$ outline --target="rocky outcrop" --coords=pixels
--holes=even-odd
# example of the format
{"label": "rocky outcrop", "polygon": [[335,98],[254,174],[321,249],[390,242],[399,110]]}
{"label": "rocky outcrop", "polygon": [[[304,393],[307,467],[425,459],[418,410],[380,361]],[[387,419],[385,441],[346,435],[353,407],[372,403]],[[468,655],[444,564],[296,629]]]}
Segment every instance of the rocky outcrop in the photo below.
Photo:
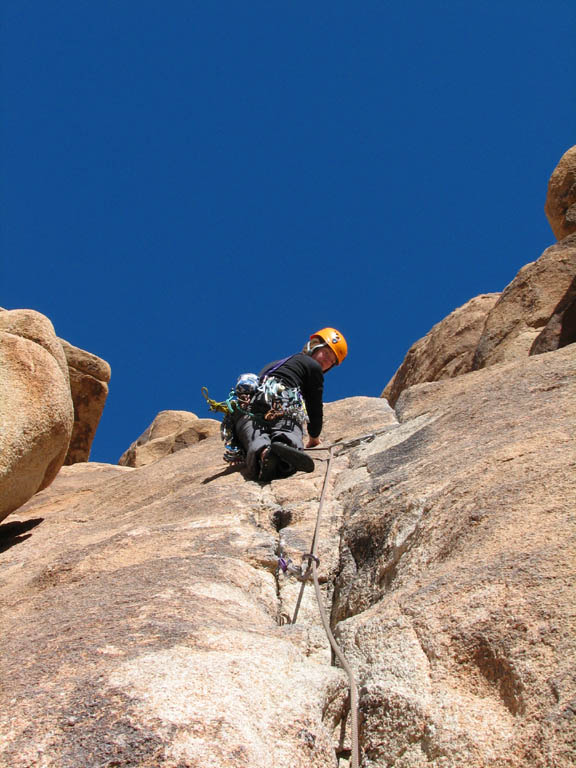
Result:
{"label": "rocky outcrop", "polygon": [[[0,743],[1,768],[60,768],[109,766],[243,766],[284,765],[334,768],[337,753],[346,756],[347,679],[332,662],[310,586],[306,587],[298,625],[282,624],[282,614],[292,613],[300,585],[276,575],[278,551],[295,555],[309,551],[325,464],[319,459],[315,473],[262,486],[223,465],[221,441],[208,439],[138,469],[87,463],[64,467],[53,486],[28,502],[5,532],[0,600],[2,605]],[[328,441],[395,425],[395,416],[383,399],[355,398],[326,406]],[[321,524],[320,573],[327,601],[330,593],[330,572],[338,563],[340,507],[332,496]],[[348,464],[344,455],[336,460],[336,473]]]}
{"label": "rocky outcrop", "polygon": [[545,210],[548,220],[556,238],[560,240],[567,236],[576,232],[576,146],[568,150],[561,158],[549,181]]}
{"label": "rocky outcrop", "polygon": [[95,355],[72,345],[60,338],[60,343],[63,349],[68,367],[71,391],[74,407],[74,426],[65,464],[69,465],[78,462],[88,461],[92,444],[104,407],[108,393],[108,385],[111,375],[111,371],[108,363]]}
{"label": "rocky outcrop", "polygon": [[342,554],[333,612],[339,636],[361,679],[362,738],[365,768],[443,766],[490,768],[530,766],[568,768],[576,763],[576,676],[576,630],[572,596],[576,567],[572,545],[575,531],[571,510],[576,493],[576,448],[573,437],[576,418],[576,359],[572,347],[439,382],[411,387],[398,401],[399,424],[351,456],[352,469],[339,475],[337,486],[346,505]]}
{"label": "rocky outcrop", "polygon": [[381,394],[394,404],[402,392],[414,384],[444,380],[489,366],[561,348],[576,341],[576,147],[572,147],[561,159],[550,180],[545,210],[554,233],[560,242],[546,250],[538,260],[524,266],[496,300],[497,294],[481,295],[454,311],[411,347],[405,359]]}
{"label": "rocky outcrop", "polygon": [[474,358],[474,369],[482,368],[497,363],[529,356],[536,339],[550,320],[569,291],[576,276],[576,235],[571,235],[545,251],[538,260],[523,267],[513,281],[506,287],[495,306],[488,315]]}
{"label": "rocky outcrop", "polygon": [[478,296],[452,313],[412,346],[400,367],[381,393],[394,405],[402,392],[416,384],[447,379],[489,366],[560,348],[576,341],[576,235],[571,235],[546,250],[537,261],[525,265],[501,294],[490,294]]}
{"label": "rocky outcrop", "polygon": [[413,344],[399,369],[383,391],[382,396],[394,405],[402,391],[414,384],[451,378],[471,370],[476,349],[488,314],[497,301],[499,294],[486,294],[475,297],[434,326],[427,335]]}
{"label": "rocky outcrop", "polygon": [[[295,559],[309,551],[325,464],[318,452],[316,472],[260,486],[222,464],[220,441],[208,439],[136,469],[86,463],[64,468],[54,484],[28,502],[13,522],[0,527],[3,552],[1,665],[1,767],[188,766],[345,765],[349,749],[347,678],[333,665],[308,585],[296,626],[284,622],[293,612],[300,585],[276,573],[279,552]],[[576,657],[572,586],[576,569],[570,545],[575,533],[571,509],[575,492],[576,361],[570,347],[442,381],[413,386],[398,399],[397,418],[382,398],[354,398],[327,405],[326,441],[365,436],[336,457],[320,532],[320,579],[336,633],[357,675],[359,690],[363,768],[522,768],[529,766],[569,768],[574,762],[576,680],[572,674]]]}
{"label": "rocky outcrop", "polygon": [[136,467],[144,466],[197,443],[210,437],[220,437],[220,422],[213,419],[200,419],[196,414],[185,411],[166,410],[159,413],[151,424],[146,430],[127,450],[121,457],[118,463],[123,466]]}
{"label": "rocky outcrop", "polygon": [[73,427],[73,410],[66,359],[51,322],[44,316],[32,310],[0,311],[0,520],[24,503],[34,494],[51,483],[64,462]]}

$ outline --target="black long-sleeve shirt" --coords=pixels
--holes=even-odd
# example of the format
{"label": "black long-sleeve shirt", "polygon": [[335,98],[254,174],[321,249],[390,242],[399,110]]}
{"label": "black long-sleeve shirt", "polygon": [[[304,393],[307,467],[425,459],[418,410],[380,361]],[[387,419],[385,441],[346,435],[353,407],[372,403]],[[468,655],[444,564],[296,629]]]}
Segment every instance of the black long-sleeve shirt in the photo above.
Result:
{"label": "black long-sleeve shirt", "polygon": [[[323,394],[324,374],[320,363],[308,355],[301,353],[297,353],[284,362],[269,375],[282,381],[291,388],[296,387],[301,391],[309,418],[308,433],[311,437],[318,437],[321,433],[323,421],[323,404],[322,400]],[[280,361],[275,361],[267,365],[259,374],[261,378]]]}

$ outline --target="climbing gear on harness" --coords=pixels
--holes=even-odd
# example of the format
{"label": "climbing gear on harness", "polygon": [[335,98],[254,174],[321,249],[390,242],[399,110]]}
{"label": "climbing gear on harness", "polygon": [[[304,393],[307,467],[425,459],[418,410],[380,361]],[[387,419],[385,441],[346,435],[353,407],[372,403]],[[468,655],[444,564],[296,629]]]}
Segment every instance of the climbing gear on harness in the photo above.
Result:
{"label": "climbing gear on harness", "polygon": [[294,469],[308,473],[313,472],[315,467],[313,459],[304,452],[289,444],[275,440],[271,445],[271,451],[277,456],[288,463]]}
{"label": "climbing gear on harness", "polygon": [[282,418],[292,419],[302,426],[306,423],[308,419],[302,395],[298,388],[290,388],[283,382],[273,377],[266,376],[261,382],[251,402],[249,410],[250,414],[258,420],[258,416],[266,422]]}
{"label": "climbing gear on harness", "polygon": [[[341,364],[346,357],[348,348],[346,340],[340,332],[333,328],[323,328],[310,336],[310,340],[304,350],[310,355],[318,346],[327,346],[335,353],[337,360],[337,364]],[[314,340],[319,338],[325,343],[322,345],[314,344]]]}
{"label": "climbing gear on harness", "polygon": [[[257,383],[258,379],[254,374],[243,374],[238,381],[239,392],[232,390],[226,400],[219,402],[209,398],[208,389],[203,386],[201,391],[211,411],[224,413],[224,418],[221,424],[221,437],[225,445],[223,460],[232,465],[241,465],[245,460],[245,452],[242,446],[237,442],[233,428],[232,415],[235,411],[242,411],[242,403],[247,402],[243,399],[247,396],[248,390],[252,383]],[[245,377],[254,377],[254,381]]]}
{"label": "climbing gear on harness", "polygon": [[209,407],[210,411],[217,412],[227,413],[231,412],[232,408],[230,406],[230,395],[227,400],[219,402],[213,399],[208,398],[209,393],[207,387],[201,387],[201,393],[207,402]]}
{"label": "climbing gear on harness", "polygon": [[[225,401],[219,402],[209,398],[207,387],[202,387],[202,394],[208,403],[210,410],[223,413],[224,417],[221,426],[221,436],[225,446],[223,459],[228,463],[238,465],[245,461],[246,455],[244,449],[236,438],[234,427],[234,415],[247,415],[257,423],[266,424],[281,418],[291,419],[303,427],[308,420],[304,401],[299,388],[290,388],[283,382],[270,375],[290,358],[285,358],[271,366],[260,379],[255,373],[245,373],[241,375]],[[265,471],[264,475],[271,474]]]}
{"label": "climbing gear on harness", "polygon": [[259,384],[259,380],[255,373],[247,373],[241,375],[238,379],[235,387],[230,396],[233,407],[240,411],[244,412],[248,411],[250,404]]}
{"label": "climbing gear on harness", "polygon": [[237,395],[244,394],[253,394],[258,386],[259,380],[258,375],[251,373],[246,373],[239,376],[235,388]]}
{"label": "climbing gear on harness", "polygon": [[206,400],[211,411],[221,412],[225,414],[241,413],[250,416],[261,423],[282,417],[293,419],[302,425],[308,421],[307,415],[302,395],[298,387],[290,388],[283,382],[271,376],[267,372],[260,380],[254,373],[242,374],[226,400],[219,402],[208,397],[208,391],[206,387],[202,387],[202,394]]}
{"label": "climbing gear on harness", "polygon": [[264,421],[273,421],[280,418],[291,418],[301,425],[305,424],[308,420],[302,396],[298,388],[290,388],[282,381],[271,375],[295,355],[291,355],[282,359],[271,366],[260,376],[258,388],[254,395],[252,413],[263,414]]}

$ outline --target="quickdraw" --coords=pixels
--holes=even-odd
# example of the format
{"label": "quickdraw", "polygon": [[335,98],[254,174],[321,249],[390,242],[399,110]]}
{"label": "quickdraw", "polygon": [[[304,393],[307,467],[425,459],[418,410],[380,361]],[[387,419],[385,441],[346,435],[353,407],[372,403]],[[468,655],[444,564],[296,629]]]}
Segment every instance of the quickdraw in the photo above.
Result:
{"label": "quickdraw", "polygon": [[[284,556],[278,557],[278,570],[286,574],[293,576],[300,582],[305,582],[312,577],[312,563],[314,562],[317,568],[319,566],[320,562],[318,557],[310,553],[302,555],[302,564],[299,566],[295,565],[290,558]],[[304,566],[304,561],[309,561],[305,570]]]}

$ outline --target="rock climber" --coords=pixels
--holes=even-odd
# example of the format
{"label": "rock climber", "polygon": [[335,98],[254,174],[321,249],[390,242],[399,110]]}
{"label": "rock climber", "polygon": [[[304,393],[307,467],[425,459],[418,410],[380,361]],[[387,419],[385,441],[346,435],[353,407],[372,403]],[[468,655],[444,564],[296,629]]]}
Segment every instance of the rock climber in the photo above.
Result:
{"label": "rock climber", "polygon": [[324,374],[344,360],[347,354],[347,343],[341,333],[333,328],[324,328],[311,335],[302,352],[269,364],[258,374],[243,374],[238,380],[235,390],[236,406],[226,419],[223,432],[226,445],[225,459],[231,463],[237,463],[245,458],[247,477],[266,482],[276,478],[287,477],[298,471],[311,472],[314,468],[314,461],[304,450],[304,426],[308,423],[306,449],[319,445],[323,421],[323,392]]}

